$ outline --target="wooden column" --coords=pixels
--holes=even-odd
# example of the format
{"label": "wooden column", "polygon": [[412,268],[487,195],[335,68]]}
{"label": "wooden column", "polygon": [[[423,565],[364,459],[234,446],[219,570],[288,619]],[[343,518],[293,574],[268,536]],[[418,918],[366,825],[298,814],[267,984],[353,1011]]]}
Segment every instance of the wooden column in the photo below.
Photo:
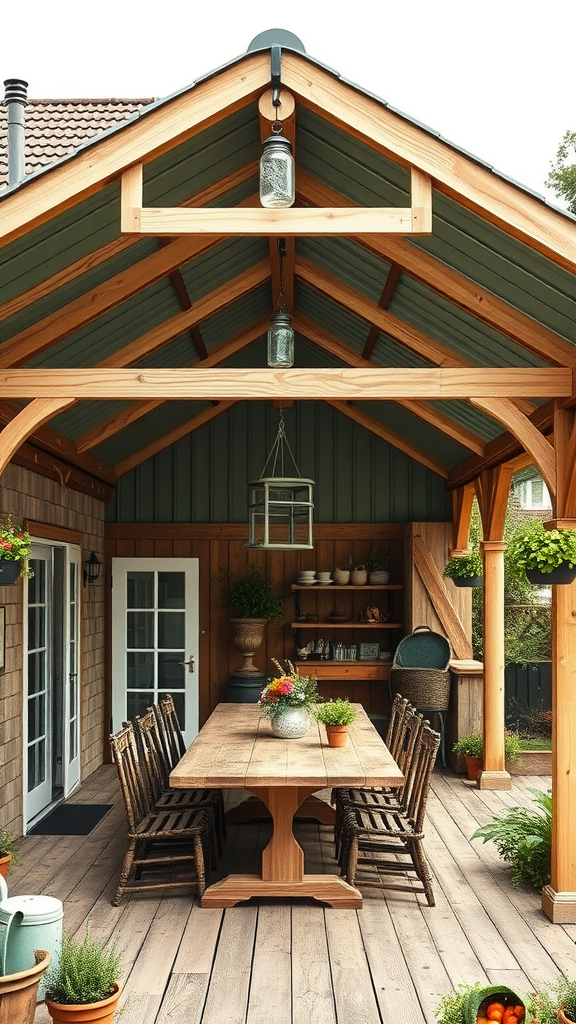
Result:
{"label": "wooden column", "polygon": [[505,769],[504,750],[504,731],[505,725],[504,702],[504,665],[505,661],[504,630],[504,552],[507,546],[505,542],[486,540],[481,545],[484,561],[484,707],[483,726],[484,768],[479,774],[477,784],[480,789],[502,790],[511,788],[511,777]]}

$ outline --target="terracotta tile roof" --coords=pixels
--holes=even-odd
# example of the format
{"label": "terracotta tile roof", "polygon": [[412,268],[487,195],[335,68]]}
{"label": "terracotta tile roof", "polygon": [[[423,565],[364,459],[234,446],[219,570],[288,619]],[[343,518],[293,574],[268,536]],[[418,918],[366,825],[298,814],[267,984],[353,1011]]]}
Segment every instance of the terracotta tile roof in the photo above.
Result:
{"label": "terracotta tile roof", "polygon": [[[25,109],[25,164],[26,174],[30,174],[62,157],[67,155],[91,138],[111,127],[120,123],[148,104],[154,102],[153,98],[137,99],[30,99]],[[0,103],[0,188],[8,183],[7,129],[7,115],[5,103]]]}

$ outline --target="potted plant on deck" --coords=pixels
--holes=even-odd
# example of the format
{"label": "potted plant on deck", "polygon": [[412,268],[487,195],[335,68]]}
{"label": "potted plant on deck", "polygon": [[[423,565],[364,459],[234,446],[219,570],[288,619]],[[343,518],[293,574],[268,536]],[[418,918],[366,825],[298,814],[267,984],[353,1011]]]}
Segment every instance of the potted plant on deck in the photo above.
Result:
{"label": "potted plant on deck", "polygon": [[564,584],[571,583],[576,577],[576,530],[545,530],[540,520],[535,520],[515,532],[509,547],[509,557],[518,569],[524,571],[530,583],[538,585]]}
{"label": "potted plant on deck", "polygon": [[0,586],[12,585],[16,583],[19,576],[32,576],[33,574],[29,568],[29,559],[31,548],[31,540],[28,532],[15,522],[12,513],[0,514]]}
{"label": "potted plant on deck", "polygon": [[357,711],[347,698],[335,698],[316,705],[314,712],[316,718],[325,725],[328,741],[328,745],[333,747],[346,745],[347,739],[347,728],[357,717]]}
{"label": "potted plant on deck", "polygon": [[51,1017],[58,1024],[70,1024],[76,1020],[88,1024],[96,1021],[100,1024],[112,1024],[121,989],[118,980],[122,972],[122,962],[115,943],[109,945],[92,937],[88,925],[82,941],[77,941],[64,931],[59,962],[56,967],[48,972],[46,984],[46,1006]]}
{"label": "potted plant on deck", "polygon": [[20,863],[19,853],[14,833],[8,829],[0,828],[0,874],[6,879],[9,868],[11,864],[15,866]]}
{"label": "potted plant on deck", "polygon": [[477,549],[463,554],[454,556],[448,560],[444,568],[443,575],[452,579],[453,583],[459,587],[478,587],[483,585],[483,562],[482,557]]}
{"label": "potted plant on deck", "polygon": [[[453,752],[463,756],[466,763],[467,773],[469,781],[475,781],[483,765],[483,738],[481,733],[474,733],[460,738],[453,746]],[[519,739],[517,733],[509,732],[504,735],[504,743],[505,761],[515,763],[519,760]]]}
{"label": "potted plant on deck", "polygon": [[269,621],[283,619],[282,600],[275,592],[265,569],[249,563],[245,573],[227,572],[216,578],[227,586],[222,604],[235,613],[230,622],[233,629],[233,642],[242,655],[242,664],[233,675],[249,683],[253,681],[259,693],[264,676],[253,663],[253,656],[262,643],[266,626]]}

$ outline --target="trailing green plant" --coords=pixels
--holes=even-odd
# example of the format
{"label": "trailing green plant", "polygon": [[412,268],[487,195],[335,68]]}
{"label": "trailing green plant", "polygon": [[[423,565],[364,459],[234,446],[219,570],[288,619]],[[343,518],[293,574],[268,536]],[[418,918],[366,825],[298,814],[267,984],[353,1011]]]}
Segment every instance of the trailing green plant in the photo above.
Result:
{"label": "trailing green plant", "polygon": [[32,577],[33,573],[29,567],[29,560],[31,549],[31,541],[29,533],[14,521],[13,513],[2,513],[0,517],[0,556],[4,561],[21,561],[21,576]]}
{"label": "trailing green plant", "polygon": [[21,864],[21,860],[16,838],[14,834],[11,830],[4,828],[0,828],[0,857],[4,857],[10,854],[12,855],[11,865],[14,866]]}
{"label": "trailing green plant", "polygon": [[512,865],[512,880],[515,885],[527,880],[537,891],[550,882],[551,863],[552,799],[550,795],[535,789],[530,789],[537,809],[533,810],[521,807],[512,807],[504,816],[495,816],[492,821],[476,830],[471,838],[481,838],[485,844],[488,840],[494,841],[501,858]]}
{"label": "trailing green plant", "polygon": [[347,698],[335,698],[316,705],[313,712],[316,718],[326,725],[346,726],[352,723],[357,717],[357,711]]}
{"label": "trailing green plant", "polygon": [[[477,757],[481,758],[483,755],[483,738],[481,733],[474,733],[460,738],[453,746],[453,752],[464,756]],[[518,734],[514,732],[508,731],[504,737],[504,745],[505,761],[515,763],[519,762],[520,748],[520,744]]]}
{"label": "trailing green plant", "polygon": [[364,566],[369,573],[377,571],[388,571],[390,564],[390,557],[387,551],[376,546],[372,548],[369,556],[365,560]]}
{"label": "trailing green plant", "polygon": [[556,980],[532,993],[526,1008],[532,1019],[537,1020],[539,1024],[557,1024],[557,1009],[561,1006],[567,1018],[576,1022],[576,980],[570,978],[562,973]]}
{"label": "trailing green plant", "polygon": [[547,574],[562,565],[566,565],[570,568],[576,568],[576,530],[545,530],[540,520],[534,520],[516,530],[510,544],[510,559],[519,569],[528,570],[535,570]]}
{"label": "trailing green plant", "polygon": [[223,607],[228,607],[236,610],[238,617],[274,620],[281,620],[283,616],[282,600],[275,592],[265,569],[258,567],[253,563],[249,563],[245,574],[230,572],[224,572],[217,577],[218,581],[226,585],[226,591],[223,601]]}
{"label": "trailing green plant", "polygon": [[465,554],[452,557],[447,562],[444,568],[443,575],[453,579],[458,578],[465,578],[482,577],[484,572],[482,556],[477,550],[473,550]]}
{"label": "trailing green plant", "polygon": [[66,932],[63,933],[60,958],[57,965],[48,969],[46,981],[46,991],[49,998],[55,1003],[79,1005],[98,1002],[112,995],[116,984],[122,972],[122,961],[115,942],[109,945],[97,939],[92,938],[88,924],[82,941],[78,941]]}

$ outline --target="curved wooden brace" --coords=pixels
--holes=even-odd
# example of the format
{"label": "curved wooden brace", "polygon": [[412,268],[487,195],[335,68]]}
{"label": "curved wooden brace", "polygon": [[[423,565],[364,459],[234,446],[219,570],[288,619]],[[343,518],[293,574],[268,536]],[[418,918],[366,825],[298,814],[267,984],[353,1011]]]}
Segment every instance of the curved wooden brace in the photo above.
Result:
{"label": "curved wooden brace", "polygon": [[551,496],[556,496],[556,465],[554,448],[533,423],[514,405],[510,399],[482,398],[469,398],[472,404],[481,409],[504,425],[519,442],[531,456],[547,486]]}
{"label": "curved wooden brace", "polygon": [[504,536],[505,520],[511,481],[514,470],[513,466],[509,464],[502,464],[491,469],[484,470],[475,481],[475,488],[482,521],[484,542],[501,542]]}
{"label": "curved wooden brace", "polygon": [[474,484],[471,482],[452,491],[453,550],[451,554],[467,551],[469,545],[469,536],[472,507],[475,494]]}
{"label": "curved wooden brace", "polygon": [[34,399],[16,416],[8,423],[0,433],[0,476],[21,444],[39,427],[48,421],[59,412],[74,404],[75,399]]}

